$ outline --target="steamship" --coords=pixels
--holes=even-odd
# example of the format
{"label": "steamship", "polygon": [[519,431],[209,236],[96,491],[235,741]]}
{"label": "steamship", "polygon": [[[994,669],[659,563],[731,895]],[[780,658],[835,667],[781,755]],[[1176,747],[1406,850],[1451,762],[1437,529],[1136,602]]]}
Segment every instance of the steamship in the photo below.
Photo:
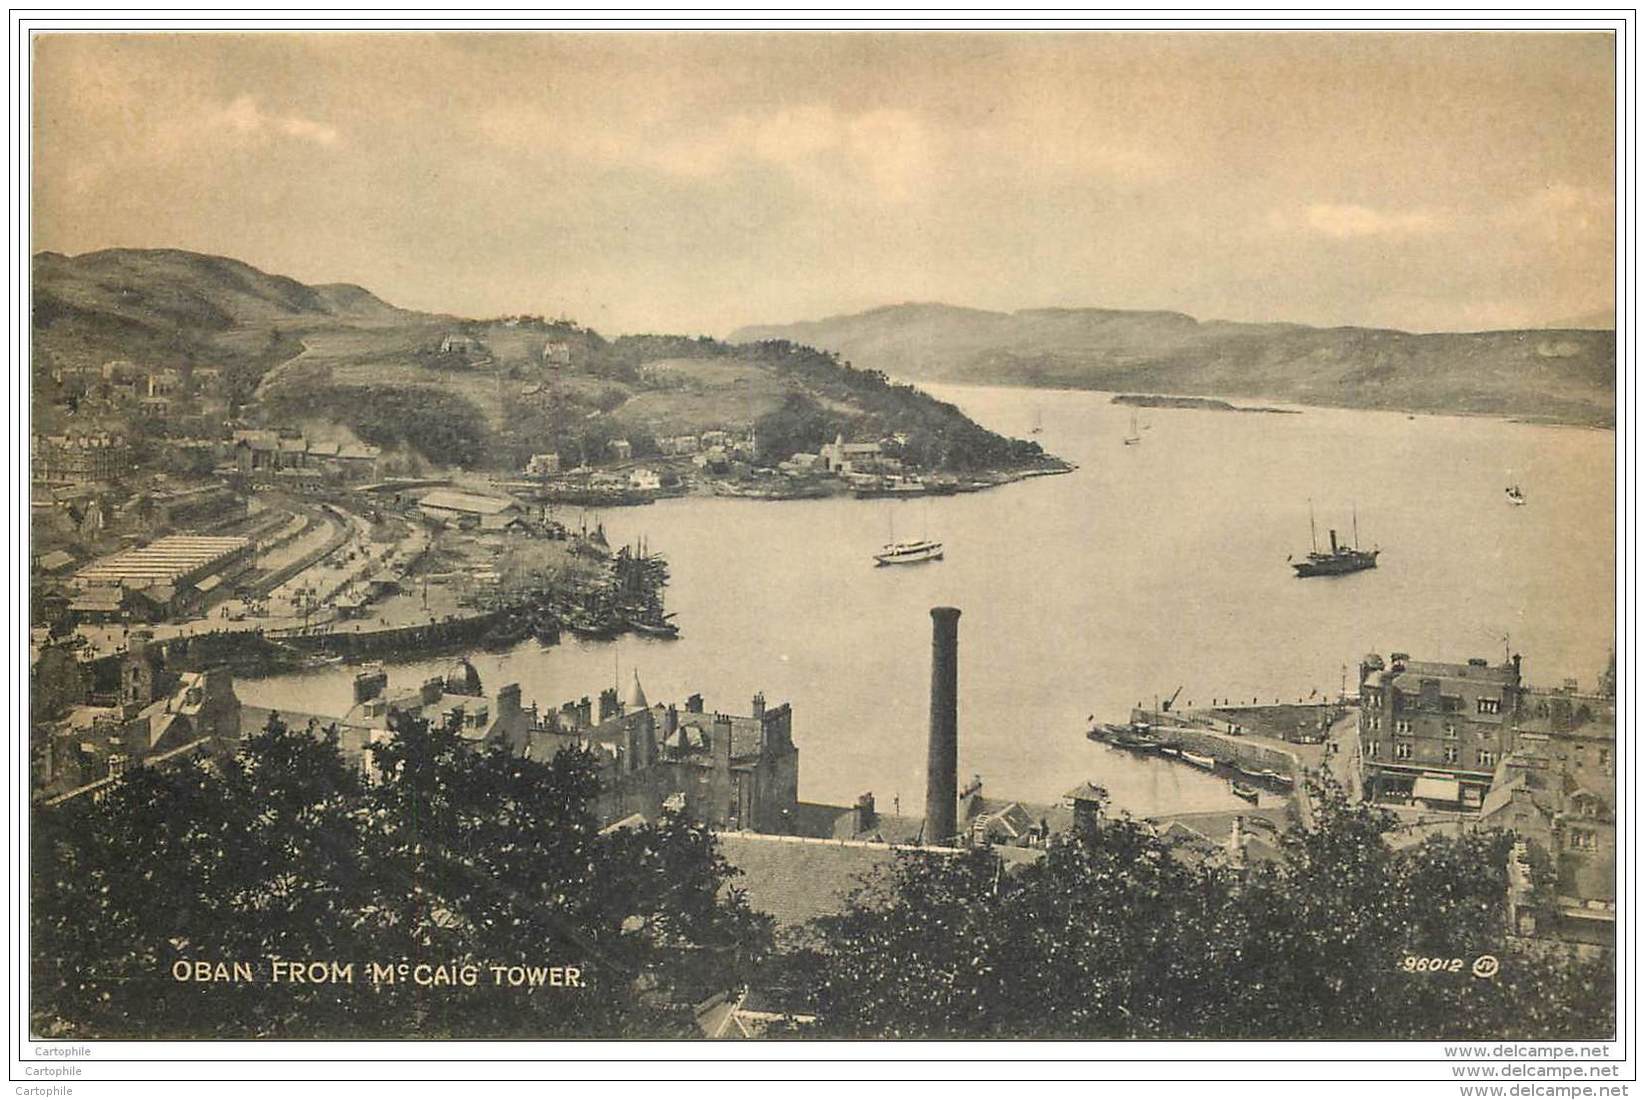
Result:
{"label": "steamship", "polygon": [[888,543],[877,553],[873,555],[878,566],[905,564],[913,564],[943,559],[943,547],[942,543],[926,539],[910,541]]}
{"label": "steamship", "polygon": [[894,516],[890,521],[890,540],[873,557],[877,566],[912,564],[941,560],[943,556],[943,544],[928,538],[898,542],[895,537]]}
{"label": "steamship", "polygon": [[1375,568],[1380,551],[1376,548],[1369,551],[1359,549],[1357,537],[1357,511],[1354,517],[1354,546],[1339,545],[1335,528],[1329,531],[1330,552],[1320,552],[1317,542],[1312,505],[1310,500],[1310,525],[1312,548],[1308,555],[1301,561],[1288,560],[1299,577],[1327,576],[1342,575]]}

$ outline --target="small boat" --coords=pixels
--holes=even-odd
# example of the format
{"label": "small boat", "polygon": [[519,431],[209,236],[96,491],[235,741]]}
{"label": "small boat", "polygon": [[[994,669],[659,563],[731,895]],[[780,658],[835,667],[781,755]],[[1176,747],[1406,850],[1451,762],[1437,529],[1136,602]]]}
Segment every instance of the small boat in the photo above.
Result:
{"label": "small boat", "polygon": [[1172,758],[1179,758],[1183,751],[1176,745],[1162,744],[1157,748],[1160,755]]}
{"label": "small boat", "polygon": [[1194,766],[1207,770],[1214,770],[1217,762],[1213,757],[1184,749],[1181,753],[1182,759]]}
{"label": "small boat", "polygon": [[1294,780],[1289,776],[1277,772],[1271,769],[1263,769],[1260,774],[1261,778],[1271,783],[1281,786],[1289,787],[1294,785]]}
{"label": "small boat", "polygon": [[920,478],[901,475],[886,475],[858,484],[853,490],[853,495],[858,499],[891,498],[904,498],[924,495],[930,490]]}
{"label": "small boat", "polygon": [[1136,413],[1132,412],[1130,420],[1130,429],[1129,433],[1122,441],[1123,445],[1128,446],[1140,445],[1141,439],[1138,429]]}
{"label": "small boat", "polygon": [[1121,732],[1115,733],[1109,739],[1109,743],[1117,747],[1139,752],[1154,752],[1162,746],[1158,737],[1147,731],[1134,728],[1126,728]]}
{"label": "small boat", "polygon": [[676,639],[679,635],[679,627],[671,621],[674,617],[672,613],[627,614],[623,620],[629,628],[643,635],[668,639]]}
{"label": "small boat", "polygon": [[1524,506],[1527,502],[1526,498],[1521,488],[1517,483],[1505,489],[1506,498],[1508,503],[1513,506]]}
{"label": "small boat", "polygon": [[1040,411],[1036,408],[1034,412],[1033,424],[1030,430],[1030,434],[1036,435],[1041,434],[1043,427],[1041,415]]}
{"label": "small boat", "polygon": [[488,649],[505,649],[511,647],[524,639],[530,631],[528,624],[520,617],[513,615],[505,615],[492,625],[481,638],[481,647]]}
{"label": "small boat", "polygon": [[607,611],[574,606],[565,611],[561,617],[562,626],[575,636],[588,640],[608,640],[617,637],[623,629],[623,623]]}
{"label": "small boat", "polygon": [[1258,804],[1261,792],[1256,788],[1238,781],[1230,781],[1230,788],[1233,794],[1242,799],[1253,804]]}

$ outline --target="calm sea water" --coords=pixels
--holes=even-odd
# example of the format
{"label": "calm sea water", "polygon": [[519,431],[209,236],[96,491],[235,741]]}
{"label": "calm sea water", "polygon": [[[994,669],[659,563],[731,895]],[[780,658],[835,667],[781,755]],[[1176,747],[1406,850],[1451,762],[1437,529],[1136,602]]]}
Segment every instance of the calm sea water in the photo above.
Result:
{"label": "calm sea water", "polygon": [[[1141,446],[1121,446],[1132,412],[1101,393],[931,386],[988,427],[1023,436],[1039,416],[1042,444],[1081,469],[973,495],[905,502],[684,500],[602,514],[613,543],[644,536],[671,561],[669,603],[684,631],[680,641],[568,642],[546,651],[530,640],[508,653],[473,657],[489,689],[516,679],[543,706],[597,691],[637,670],[652,701],[678,701],[702,691],[710,708],[746,714],[754,691],[794,704],[801,798],[839,802],[872,790],[882,808],[922,809],[932,605],[960,606],[960,776],[981,775],[989,794],[1048,802],[1086,778],[1110,789],[1117,806],[1139,814],[1239,806],[1219,779],[1162,760],[1142,759],[1085,740],[1086,716],[1122,720],[1130,706],[1183,687],[1182,700],[1296,698],[1338,691],[1364,652],[1400,650],[1437,659],[1502,658],[1506,634],[1534,683],[1556,685],[1568,675],[1590,685],[1605,663],[1614,632],[1614,433],[1476,419],[1309,409],[1296,416],[1142,409]],[[1332,525],[1346,538],[1357,506],[1361,544],[1383,549],[1378,569],[1348,577],[1296,580],[1285,558],[1308,551],[1311,497],[1322,543]],[[348,708],[352,670],[341,668],[239,683],[243,700],[331,714]],[[894,525],[898,538],[927,534],[946,543],[944,562],[878,570],[870,559]],[[389,666],[402,685],[447,666],[444,658]],[[1508,507],[1502,490],[1511,480],[1524,486],[1530,505]]]}

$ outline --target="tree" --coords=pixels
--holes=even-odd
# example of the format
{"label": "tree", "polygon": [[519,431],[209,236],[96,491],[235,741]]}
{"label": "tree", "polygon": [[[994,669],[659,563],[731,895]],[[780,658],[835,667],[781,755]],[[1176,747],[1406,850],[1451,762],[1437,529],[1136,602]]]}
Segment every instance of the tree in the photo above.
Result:
{"label": "tree", "polygon": [[[370,749],[377,779],[367,782],[343,760],[333,731],[292,731],[276,716],[230,760],[191,759],[178,768],[139,768],[113,787],[102,804],[77,801],[36,812],[32,858],[34,955],[31,1015],[37,1032],[80,1037],[457,1037],[678,1036],[689,1032],[688,1004],[752,971],[770,947],[771,921],[749,911],[709,833],[680,819],[602,834],[590,809],[600,781],[594,760],[585,752],[563,752],[550,762],[470,749],[455,731],[397,718],[391,740]],[[352,963],[350,982],[283,984],[270,982],[270,959]],[[257,979],[246,982],[177,981],[173,965],[236,960],[255,962]]]}
{"label": "tree", "polygon": [[352,937],[364,877],[350,801],[359,788],[330,741],[288,729],[275,715],[234,760],[209,761],[203,753],[170,768],[137,768],[111,789],[102,804],[83,799],[36,813],[31,838],[33,1019],[41,1032],[132,1037],[284,1034],[301,1027],[322,1035],[341,1014],[333,996],[319,987],[266,988],[254,997],[239,985],[176,980],[172,967],[201,961],[352,957],[360,946]]}
{"label": "tree", "polygon": [[[1238,874],[1216,861],[1189,866],[1152,830],[1126,817],[1106,819],[1051,847],[1038,862],[1008,873],[992,852],[903,854],[891,874],[864,887],[842,915],[818,922],[815,944],[784,959],[784,981],[794,990],[814,990],[806,1007],[820,1017],[809,1033],[837,1037],[924,1038],[1201,1038],[1232,1039],[1602,1037],[1612,1030],[1613,963],[1517,945],[1503,925],[1509,835],[1496,831],[1428,840],[1412,851],[1396,852],[1383,840],[1387,817],[1327,786],[1311,792],[1318,809],[1315,826],[1286,833],[1279,862]],[[1406,957],[1462,958],[1459,971],[1405,968]],[[1502,960],[1498,978],[1473,975],[1473,960],[1488,953]]]}

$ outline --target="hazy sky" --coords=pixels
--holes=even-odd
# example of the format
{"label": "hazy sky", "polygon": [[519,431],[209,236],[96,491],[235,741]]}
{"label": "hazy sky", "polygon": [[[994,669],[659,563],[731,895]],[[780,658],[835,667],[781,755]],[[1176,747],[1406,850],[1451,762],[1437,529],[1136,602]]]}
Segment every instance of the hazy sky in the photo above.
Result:
{"label": "hazy sky", "polygon": [[1457,330],[1545,323],[1613,305],[1613,61],[1611,37],[1591,34],[462,34],[198,34],[170,36],[58,35],[35,40],[35,248],[73,253],[115,246],[168,246],[224,254],[309,282],[354,281],[403,306],[484,316],[510,312],[565,314],[605,331],[727,332],[738,324],[810,318],[909,300],[1009,309],[1054,305],[1179,309],[1203,317]]}

